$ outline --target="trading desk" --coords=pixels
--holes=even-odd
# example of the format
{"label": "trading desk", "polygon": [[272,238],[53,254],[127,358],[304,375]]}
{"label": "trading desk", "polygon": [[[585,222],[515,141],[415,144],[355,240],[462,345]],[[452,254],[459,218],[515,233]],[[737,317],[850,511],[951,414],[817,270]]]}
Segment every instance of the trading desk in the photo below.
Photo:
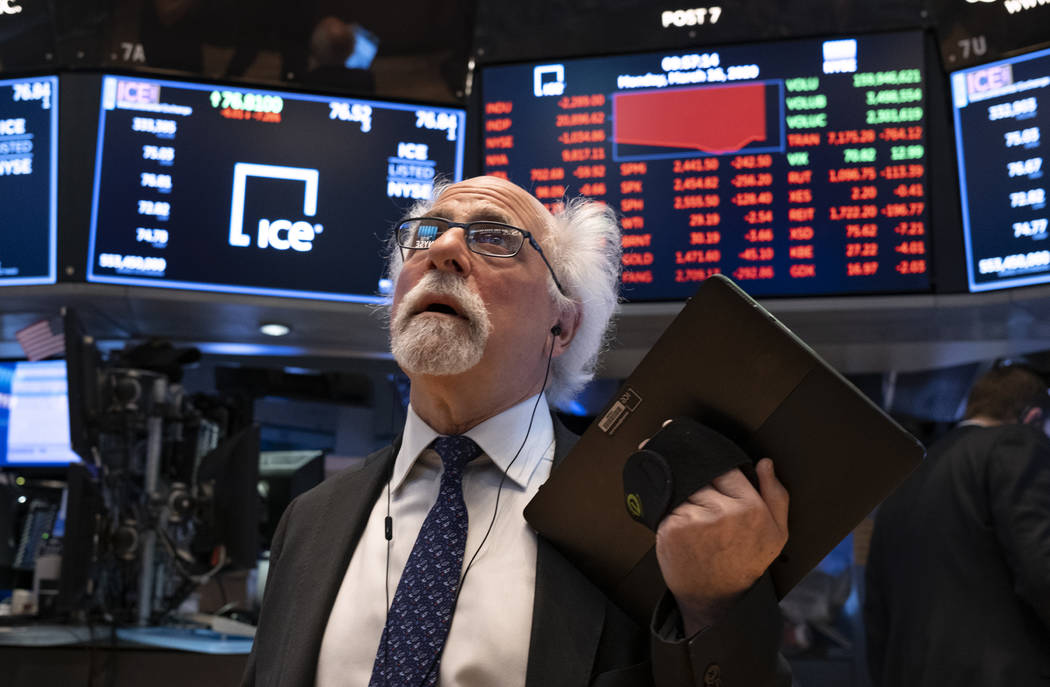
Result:
{"label": "trading desk", "polygon": [[232,646],[221,649],[222,653],[210,653],[158,647],[122,639],[123,632],[106,627],[44,626],[35,625],[24,627],[0,627],[0,665],[4,666],[4,684],[13,687],[37,687],[89,685],[165,687],[208,685],[238,685],[247,658],[242,641],[237,648]]}

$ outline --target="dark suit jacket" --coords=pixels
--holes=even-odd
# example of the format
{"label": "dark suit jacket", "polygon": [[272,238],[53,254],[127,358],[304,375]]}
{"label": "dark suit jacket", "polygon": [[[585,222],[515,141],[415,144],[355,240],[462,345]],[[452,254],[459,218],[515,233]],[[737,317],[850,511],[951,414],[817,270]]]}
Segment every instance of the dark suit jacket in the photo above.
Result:
{"label": "dark suit jacket", "polygon": [[879,508],[867,568],[867,597],[865,607],[871,673],[875,684],[889,687],[967,685],[1023,687],[1050,684],[1050,442],[1039,431],[1018,424],[987,428],[971,426],[958,427],[932,447],[924,464]]}
{"label": "dark suit jacket", "polygon": [[[790,683],[789,671],[777,654],[781,623],[771,584],[765,579],[746,593],[727,619],[690,641],[663,641],[637,625],[542,538],[538,539],[536,589],[526,687],[620,687],[655,684],[680,685],[760,686]],[[342,472],[292,502],[283,516],[274,537],[264,603],[255,640],[242,685],[312,687],[326,623],[352,555],[373,506],[391,475],[397,443],[370,455],[360,469]],[[573,434],[555,422],[556,465],[576,441]],[[662,635],[670,635],[675,615],[668,608],[659,613]]]}

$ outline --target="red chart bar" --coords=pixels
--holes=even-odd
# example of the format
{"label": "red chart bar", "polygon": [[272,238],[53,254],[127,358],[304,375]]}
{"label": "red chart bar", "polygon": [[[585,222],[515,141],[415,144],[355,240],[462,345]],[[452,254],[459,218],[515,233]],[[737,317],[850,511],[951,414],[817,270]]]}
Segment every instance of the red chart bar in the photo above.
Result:
{"label": "red chart bar", "polygon": [[616,143],[698,150],[714,154],[736,151],[753,142],[765,141],[767,137],[766,125],[765,84],[721,85],[666,91],[649,91],[616,94],[613,100]]}

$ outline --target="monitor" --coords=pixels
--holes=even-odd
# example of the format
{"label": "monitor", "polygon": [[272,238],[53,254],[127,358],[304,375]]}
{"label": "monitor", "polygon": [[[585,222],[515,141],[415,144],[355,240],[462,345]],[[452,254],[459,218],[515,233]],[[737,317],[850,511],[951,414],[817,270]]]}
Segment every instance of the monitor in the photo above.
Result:
{"label": "monitor", "polygon": [[1045,170],[1046,147],[1041,135],[1044,129],[1050,135],[1050,48],[950,74],[968,281],[971,292],[1050,282],[1050,250]]}
{"label": "monitor", "polygon": [[354,38],[353,51],[345,61],[345,68],[350,69],[359,69],[366,70],[370,68],[379,48],[379,40],[378,36],[359,24],[353,24],[351,28]]}
{"label": "monitor", "polygon": [[976,64],[1002,58],[1036,45],[1045,43],[1048,39],[1047,27],[1050,23],[1050,3],[1038,0],[968,0],[964,3],[956,0],[931,0],[923,4],[924,13],[932,20],[930,24],[939,42],[943,63],[951,69],[970,67]]}
{"label": "monitor", "polygon": [[62,539],[61,566],[54,604],[54,610],[62,615],[82,609],[88,604],[96,572],[101,520],[100,515],[103,511],[103,503],[100,486],[93,472],[82,464],[76,464],[69,467],[58,517],[52,535]]}
{"label": "monitor", "polygon": [[39,76],[30,78],[0,79],[0,198],[4,199],[0,206],[0,286],[55,283],[56,279],[57,186],[58,126],[58,78],[54,76]]}
{"label": "monitor", "polygon": [[325,452],[318,450],[295,450],[293,451],[261,451],[259,463],[259,492],[262,498],[262,536],[264,548],[269,548],[277,526],[286,508],[293,499],[322,482],[325,477]]}
{"label": "monitor", "polygon": [[720,46],[695,49],[487,66],[481,72],[483,118],[481,150],[484,171],[523,184],[550,207],[578,193],[608,202],[621,216],[623,232],[623,295],[630,301],[687,299],[707,276],[723,272],[755,295],[798,295],[929,291],[923,38],[920,31]]}
{"label": "monitor", "polygon": [[372,303],[383,301],[385,292],[383,247],[394,223],[413,203],[429,197],[435,178],[461,179],[465,114],[461,109],[138,77],[103,76],[89,248],[87,281]]}
{"label": "monitor", "polygon": [[63,326],[67,388],[70,444],[74,452],[90,462],[93,448],[98,444],[97,422],[102,410],[101,389],[103,385],[102,364],[94,339],[85,333],[75,310],[65,306],[61,310]]}
{"label": "monitor", "polygon": [[196,477],[199,486],[207,483],[211,501],[198,525],[194,546],[195,550],[209,552],[216,546],[224,546],[231,566],[238,569],[250,569],[256,566],[260,549],[260,499],[258,488],[260,469],[259,426],[250,425],[225,438],[200,461]]}
{"label": "monitor", "polygon": [[51,467],[79,462],[79,457],[71,450],[67,392],[66,362],[61,360],[27,362],[0,362],[0,468],[9,467],[27,468],[38,467]]}

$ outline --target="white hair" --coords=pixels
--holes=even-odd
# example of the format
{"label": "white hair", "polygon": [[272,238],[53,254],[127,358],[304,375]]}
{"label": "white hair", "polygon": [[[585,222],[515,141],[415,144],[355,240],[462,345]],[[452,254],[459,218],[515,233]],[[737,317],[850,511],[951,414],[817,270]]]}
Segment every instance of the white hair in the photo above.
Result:
{"label": "white hair", "polygon": [[[561,293],[552,279],[548,278],[548,288],[564,317],[572,317],[578,310],[580,321],[570,346],[552,362],[547,391],[549,401],[556,405],[565,405],[593,378],[599,355],[608,343],[611,319],[618,301],[622,247],[620,226],[614,210],[604,203],[580,197],[568,201],[554,213],[549,233],[541,242],[544,252],[567,295]],[[392,236],[388,247],[387,277],[395,287],[403,264],[401,251]],[[405,213],[405,218],[426,216],[438,198],[452,184],[440,183],[435,185],[431,199],[417,203]]]}
{"label": "white hair", "polygon": [[552,364],[548,393],[551,402],[557,405],[571,401],[587,382],[593,378],[598,357],[607,345],[611,319],[618,300],[621,258],[621,231],[615,212],[607,204],[579,197],[566,202],[554,215],[554,225],[544,245],[545,252],[568,295],[562,295],[550,279],[549,287],[563,311],[579,310],[580,322],[570,346]]}

